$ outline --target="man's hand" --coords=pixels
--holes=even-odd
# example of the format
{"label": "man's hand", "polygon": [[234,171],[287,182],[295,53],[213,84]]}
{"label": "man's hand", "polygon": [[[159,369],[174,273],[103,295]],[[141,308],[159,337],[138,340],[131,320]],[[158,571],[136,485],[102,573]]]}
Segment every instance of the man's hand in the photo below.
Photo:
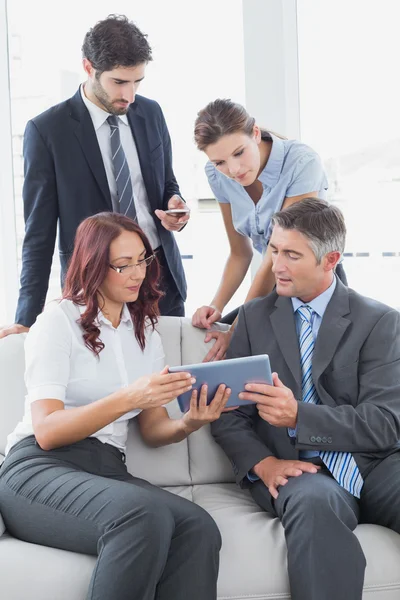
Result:
{"label": "man's hand", "polygon": [[259,416],[270,424],[276,427],[286,427],[295,429],[297,424],[298,406],[298,402],[294,397],[293,392],[282,383],[279,378],[277,373],[272,373],[274,385],[260,384],[248,384],[244,387],[246,391],[239,394],[240,399],[250,400],[256,402]]}
{"label": "man's hand", "polygon": [[[155,213],[160,220],[165,229],[169,231],[180,231],[183,227],[190,219],[190,212],[186,213],[182,213],[177,215],[168,214],[164,211],[160,209],[156,209]],[[177,209],[187,209],[188,207],[186,203],[185,203],[180,196],[175,194],[176,195],[172,196],[168,202],[168,210]]]}
{"label": "man's hand", "polygon": [[268,489],[272,497],[275,499],[279,496],[278,488],[287,484],[289,477],[297,477],[304,473],[309,473],[313,474],[317,473],[320,467],[308,462],[296,460],[284,460],[269,456],[255,465],[252,470],[263,482]]}
{"label": "man's hand", "polygon": [[25,333],[29,331],[29,328],[19,324],[15,324],[10,326],[0,328],[0,339],[7,337],[9,335],[16,334]]}

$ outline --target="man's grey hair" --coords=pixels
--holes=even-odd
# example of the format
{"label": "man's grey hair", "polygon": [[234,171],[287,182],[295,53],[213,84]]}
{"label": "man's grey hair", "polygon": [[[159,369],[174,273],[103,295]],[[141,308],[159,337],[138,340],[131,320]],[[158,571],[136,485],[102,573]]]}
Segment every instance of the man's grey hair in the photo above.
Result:
{"label": "man's grey hair", "polygon": [[330,204],[324,200],[316,198],[306,198],[294,203],[287,208],[274,214],[272,218],[272,225],[276,225],[284,229],[292,229],[300,232],[306,237],[315,256],[318,264],[327,253],[337,251],[342,255],[345,246],[346,232],[346,228],[343,214],[339,208]]}

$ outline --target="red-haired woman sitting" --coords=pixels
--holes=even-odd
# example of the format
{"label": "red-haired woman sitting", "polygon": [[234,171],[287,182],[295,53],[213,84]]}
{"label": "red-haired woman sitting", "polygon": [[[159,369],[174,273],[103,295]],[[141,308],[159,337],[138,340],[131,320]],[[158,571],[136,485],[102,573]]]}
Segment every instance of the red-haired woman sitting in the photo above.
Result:
{"label": "red-haired woman sitting", "polygon": [[160,338],[156,330],[159,268],[145,235],[132,220],[114,213],[102,213],[85,220],[78,229],[74,251],[66,279],[62,301],[44,312],[31,329],[26,340],[26,383],[28,392],[24,419],[9,437],[7,456],[1,470],[0,485],[0,509],[10,534],[25,541],[98,556],[87,598],[94,600],[154,600],[211,600],[216,598],[220,534],[212,518],[199,506],[130,475],[126,469],[124,453],[129,419],[137,418],[142,436],[150,445],[162,445],[180,441],[206,423],[218,418],[231,391],[221,386],[210,407],[193,408],[180,419],[171,420],[163,406],[193,385],[189,373],[168,374]]}

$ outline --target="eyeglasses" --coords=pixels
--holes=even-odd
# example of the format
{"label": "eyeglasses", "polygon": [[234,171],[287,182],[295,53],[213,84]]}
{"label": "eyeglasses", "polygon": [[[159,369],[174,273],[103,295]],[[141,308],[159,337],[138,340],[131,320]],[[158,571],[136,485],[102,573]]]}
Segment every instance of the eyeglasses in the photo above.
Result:
{"label": "eyeglasses", "polygon": [[135,264],[126,265],[122,266],[116,266],[109,263],[109,267],[115,271],[120,274],[129,274],[133,273],[134,269],[137,268],[143,270],[147,268],[155,258],[155,254],[153,254]]}

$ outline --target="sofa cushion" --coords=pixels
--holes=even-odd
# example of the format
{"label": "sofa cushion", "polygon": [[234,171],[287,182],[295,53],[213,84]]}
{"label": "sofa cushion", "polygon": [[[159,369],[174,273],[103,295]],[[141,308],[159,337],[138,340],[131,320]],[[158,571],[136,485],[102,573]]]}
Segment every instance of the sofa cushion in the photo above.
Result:
{"label": "sofa cushion", "polygon": [[226,455],[221,448],[214,440],[211,434],[209,424],[189,436],[188,442],[190,461],[189,465],[191,480],[192,484],[223,483],[229,483],[235,481],[234,473],[230,462]]}
{"label": "sofa cushion", "polygon": [[[0,380],[1,384],[0,403],[0,453],[4,453],[8,434],[13,430],[23,415],[26,390],[24,379],[25,363],[24,348],[25,334],[8,336],[0,341]],[[168,364],[175,365],[181,364],[181,332],[180,319],[176,317],[162,317],[156,327],[162,337],[162,341]]]}
{"label": "sofa cushion", "polygon": [[[145,479],[156,485],[162,486],[171,485],[189,485],[191,482],[189,468],[189,460],[187,440],[161,448],[150,448],[145,445],[141,438],[137,422],[134,418],[130,424],[129,428],[127,446],[127,465],[129,472],[138,477]],[[172,366],[181,364],[181,320],[177,317],[161,317],[157,326],[159,332],[161,336],[167,364]],[[182,415],[176,400],[166,406],[171,418],[178,418]]]}
{"label": "sofa cushion", "polygon": [[[5,530],[5,527],[4,522],[2,518],[1,513],[0,514],[0,537],[4,534]],[[1,453],[0,456],[0,468],[4,458],[4,457]]]}
{"label": "sofa cushion", "polygon": [[0,596],[6,600],[19,600],[27,598],[46,600],[85,600],[92,572],[96,561],[96,557],[23,542],[5,534],[0,539]]}
{"label": "sofa cushion", "polygon": [[[255,504],[247,490],[242,490],[233,484],[210,484],[190,486],[167,486],[167,490],[199,504],[212,515],[221,532],[223,541],[218,586],[218,600],[290,600],[287,574],[286,547],[283,529],[278,519],[272,518]],[[19,600],[26,597],[48,600],[84,600],[95,561],[95,557],[30,544],[14,539],[6,533],[0,540],[0,593],[8,600]],[[400,536],[389,530],[375,525],[362,525],[355,529],[367,558],[367,566],[363,599],[378,600],[397,600],[400,596]]]}
{"label": "sofa cushion", "polygon": [[[256,505],[247,489],[243,491],[233,484],[213,484],[193,486],[193,499],[213,516],[221,532],[223,542],[218,585],[218,600],[273,600],[290,600],[287,573],[287,561],[286,546],[283,527],[277,518],[273,518]],[[378,600],[397,600],[400,596],[400,535],[388,529],[374,525],[359,525],[355,532],[366,556],[367,562],[363,597]]]}
{"label": "sofa cushion", "polygon": [[[200,363],[204,358],[214,343],[214,339],[207,343],[203,342],[207,332],[206,330],[193,327],[189,318],[181,318],[181,336],[182,340],[181,345],[181,364],[189,364]],[[212,330],[225,331],[230,327],[224,324],[217,323],[212,326]]]}
{"label": "sofa cushion", "polygon": [[193,487],[193,500],[210,513],[216,522],[221,532],[223,543],[220,560],[220,570],[218,584],[218,598],[226,600],[251,598],[256,600],[267,599],[290,599],[287,575],[286,546],[283,529],[278,519],[274,519],[266,513],[256,504],[247,490],[242,490],[233,483],[225,484],[197,485]]}
{"label": "sofa cushion", "polygon": [[[46,600],[86,600],[91,575],[96,561],[96,557],[43,546],[29,543],[18,540],[5,533],[0,539],[0,598],[7,600],[21,600],[27,598]],[[192,501],[192,488],[188,486],[169,486],[167,490]]]}
{"label": "sofa cushion", "polygon": [[24,356],[24,346],[25,334],[11,335],[0,340],[0,380],[1,384],[0,399],[0,453],[4,454],[8,434],[13,431],[18,422],[23,417],[24,401],[26,391],[24,380],[25,361]]}
{"label": "sofa cushion", "polygon": [[[129,472],[135,476],[149,481],[154,484],[162,487],[168,485],[173,486],[186,485],[190,485],[191,481],[189,469],[189,460],[187,440],[160,448],[150,448],[145,445],[141,438],[137,422],[134,420],[130,423],[128,434],[126,463]],[[179,409],[175,400],[173,407],[168,407],[168,412],[173,416]]]}
{"label": "sofa cushion", "polygon": [[[209,425],[190,435],[188,441],[190,460],[190,469],[191,479],[194,484],[226,482],[234,482],[234,474],[230,462],[223,451],[215,442],[211,435]],[[201,362],[215,341],[203,343],[207,331],[192,327],[190,319],[186,318],[181,318],[182,340],[182,364],[191,364]],[[221,324],[214,324],[213,330],[226,330],[229,326]]]}

